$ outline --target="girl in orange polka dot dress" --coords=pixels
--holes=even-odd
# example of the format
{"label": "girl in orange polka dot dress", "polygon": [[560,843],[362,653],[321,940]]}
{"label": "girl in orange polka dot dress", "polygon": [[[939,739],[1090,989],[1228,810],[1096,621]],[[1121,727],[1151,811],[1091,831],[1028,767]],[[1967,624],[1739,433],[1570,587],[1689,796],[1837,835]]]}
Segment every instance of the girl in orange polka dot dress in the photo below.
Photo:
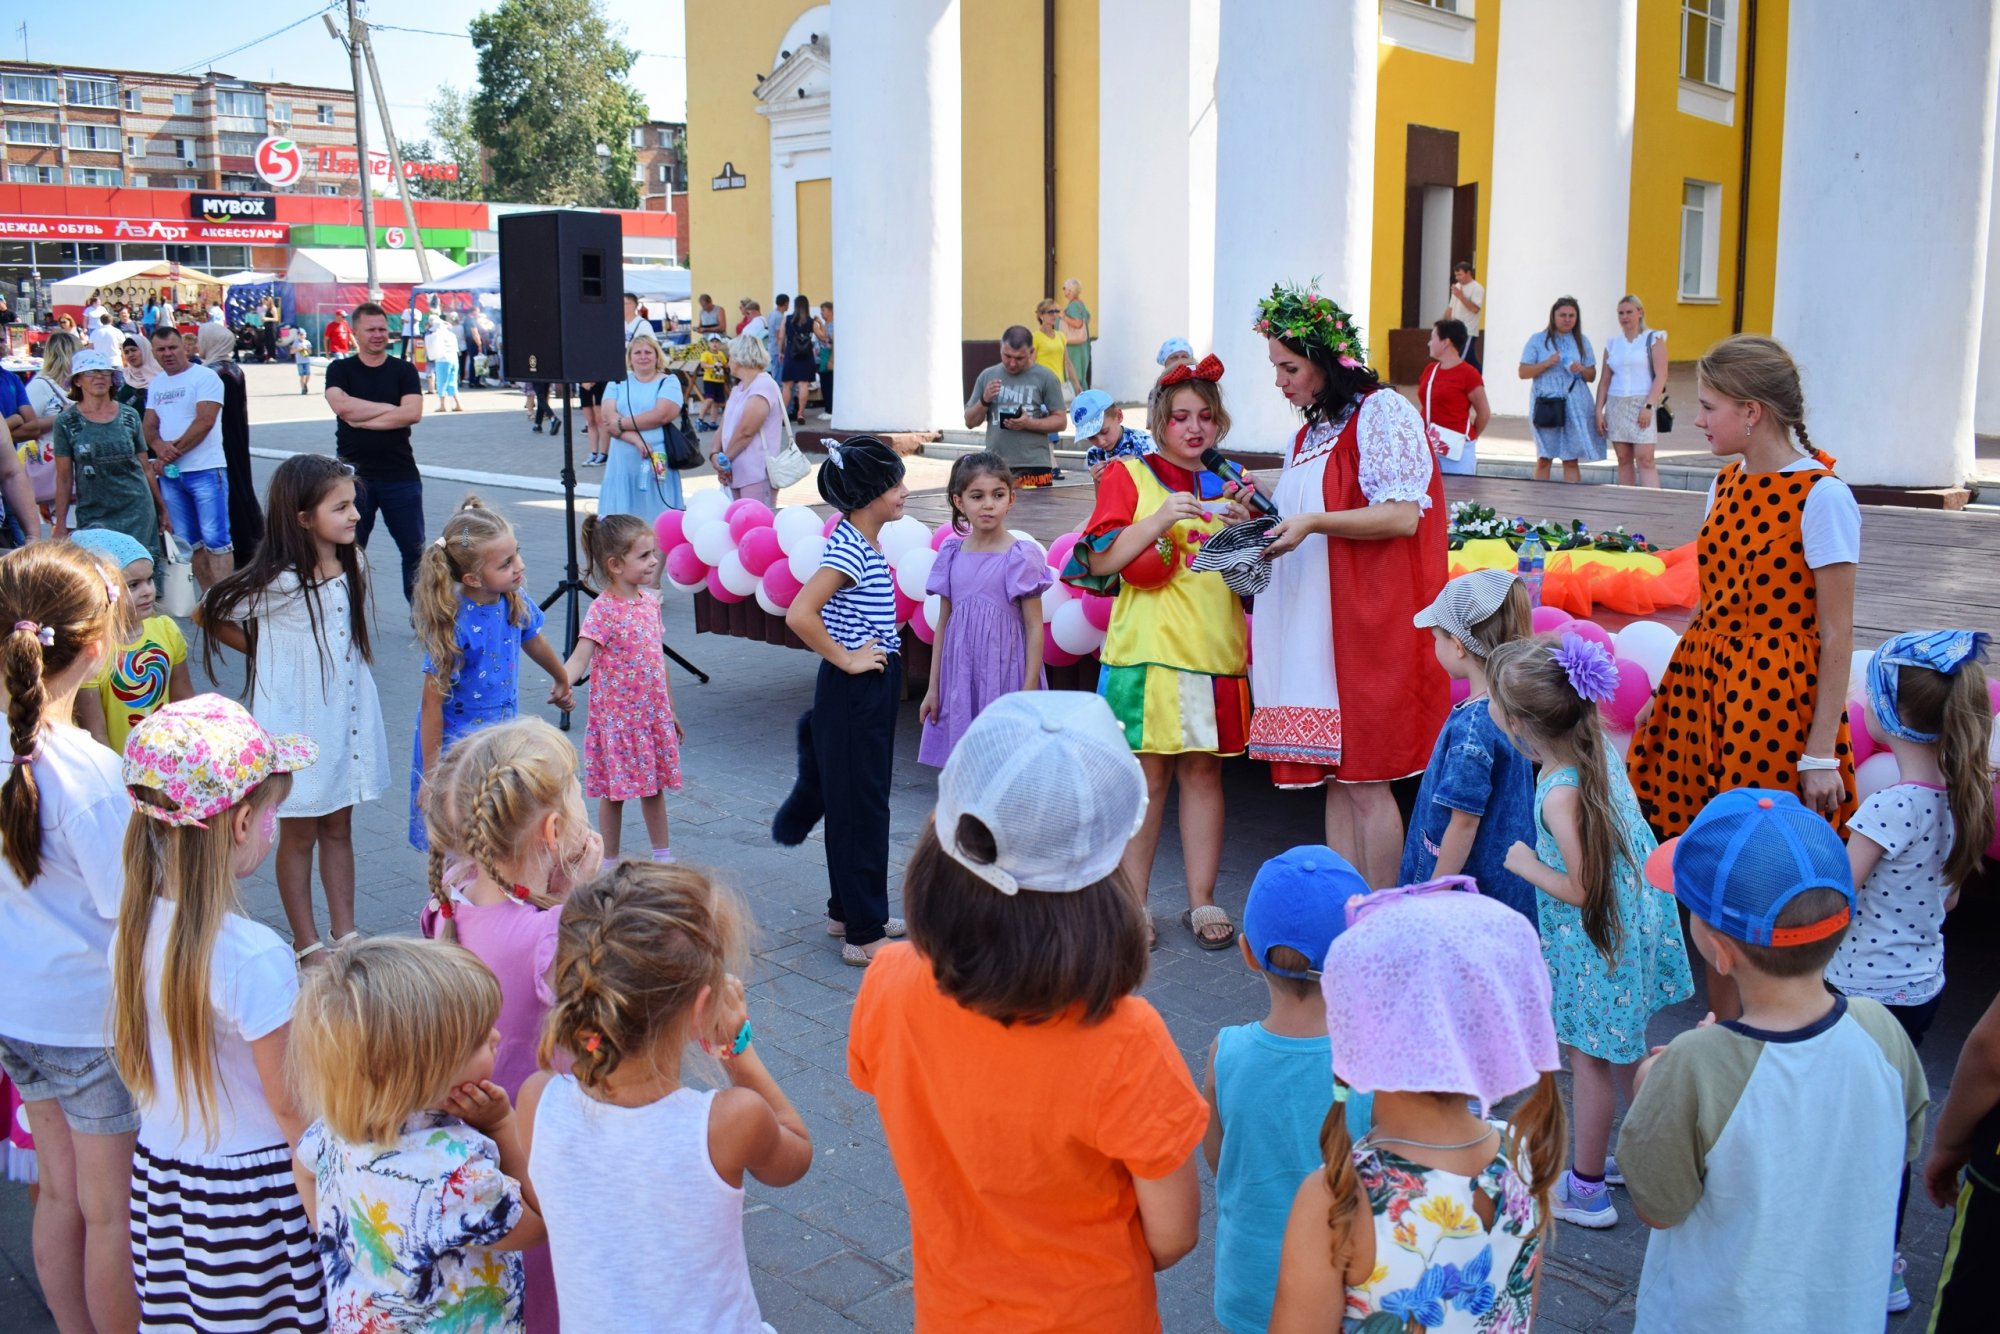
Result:
{"label": "girl in orange polka dot dress", "polygon": [[[1803,802],[1841,827],[1857,805],[1844,699],[1851,652],[1860,516],[1851,492],[1830,470],[1832,460],[1809,445],[1797,366],[1781,345],[1766,337],[1739,335],[1720,342],[1701,359],[1697,426],[1718,456],[1738,455],[1718,476],[1698,542],[1700,606],[1639,722],[1630,750],[1629,773],[1648,821],[1662,840],[1681,833],[1714,794],[1739,787],[1796,788]],[[1717,998],[1712,974],[1710,996],[1722,1018],[1730,997]]]}

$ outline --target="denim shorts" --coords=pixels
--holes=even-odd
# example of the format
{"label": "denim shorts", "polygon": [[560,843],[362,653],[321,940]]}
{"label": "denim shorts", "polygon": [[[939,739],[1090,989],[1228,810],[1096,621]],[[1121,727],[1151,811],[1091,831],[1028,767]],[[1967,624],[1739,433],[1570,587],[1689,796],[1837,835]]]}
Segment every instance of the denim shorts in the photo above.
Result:
{"label": "denim shorts", "polygon": [[113,1135],[135,1132],[141,1122],[139,1113],[108,1049],[58,1046],[0,1037],[0,1067],[14,1084],[24,1102],[56,1100],[72,1130],[82,1134]]}
{"label": "denim shorts", "polygon": [[227,472],[225,467],[182,472],[177,477],[160,477],[160,490],[176,535],[196,548],[204,548],[216,555],[232,551],[228,509]]}

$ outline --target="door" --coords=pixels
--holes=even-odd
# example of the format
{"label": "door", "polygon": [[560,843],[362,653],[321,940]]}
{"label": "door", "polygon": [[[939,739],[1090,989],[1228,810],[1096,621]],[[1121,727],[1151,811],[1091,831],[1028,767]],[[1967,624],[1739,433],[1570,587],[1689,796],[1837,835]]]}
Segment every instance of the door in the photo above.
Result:
{"label": "door", "polygon": [[806,294],[814,304],[832,299],[831,228],[831,212],[830,177],[795,182],[798,291]]}

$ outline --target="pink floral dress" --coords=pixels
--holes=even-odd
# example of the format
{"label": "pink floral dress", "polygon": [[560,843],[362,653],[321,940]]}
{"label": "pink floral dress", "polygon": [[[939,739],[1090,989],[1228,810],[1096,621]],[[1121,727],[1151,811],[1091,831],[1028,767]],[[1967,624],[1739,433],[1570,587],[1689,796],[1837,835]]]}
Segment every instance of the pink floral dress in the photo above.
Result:
{"label": "pink floral dress", "polygon": [[666,679],[659,594],[642,589],[638,598],[627,603],[604,593],[589,606],[579,634],[599,646],[592,660],[584,750],[586,798],[622,801],[642,798],[683,787],[673,717]]}

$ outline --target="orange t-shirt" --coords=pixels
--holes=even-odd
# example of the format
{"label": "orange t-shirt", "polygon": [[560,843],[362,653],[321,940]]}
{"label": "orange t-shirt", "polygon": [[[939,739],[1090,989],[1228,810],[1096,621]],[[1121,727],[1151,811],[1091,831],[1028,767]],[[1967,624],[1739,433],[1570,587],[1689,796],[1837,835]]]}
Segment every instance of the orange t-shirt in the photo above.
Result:
{"label": "orange t-shirt", "polygon": [[849,1072],[855,1087],[874,1095],[909,1206],[914,1240],[916,1318],[918,1330],[1091,1331],[1095,1334],[1159,1332],[1152,1260],[1143,1238],[1132,1178],[1164,1178],[1183,1163],[1204,1134],[1208,1110],[1161,1018],[1145,1000],[1128,996],[1099,1024],[1087,1027],[1072,1019],[1008,1027],[957,1004],[938,989],[928,961],[906,942],[882,949],[868,969],[849,1023]]}

